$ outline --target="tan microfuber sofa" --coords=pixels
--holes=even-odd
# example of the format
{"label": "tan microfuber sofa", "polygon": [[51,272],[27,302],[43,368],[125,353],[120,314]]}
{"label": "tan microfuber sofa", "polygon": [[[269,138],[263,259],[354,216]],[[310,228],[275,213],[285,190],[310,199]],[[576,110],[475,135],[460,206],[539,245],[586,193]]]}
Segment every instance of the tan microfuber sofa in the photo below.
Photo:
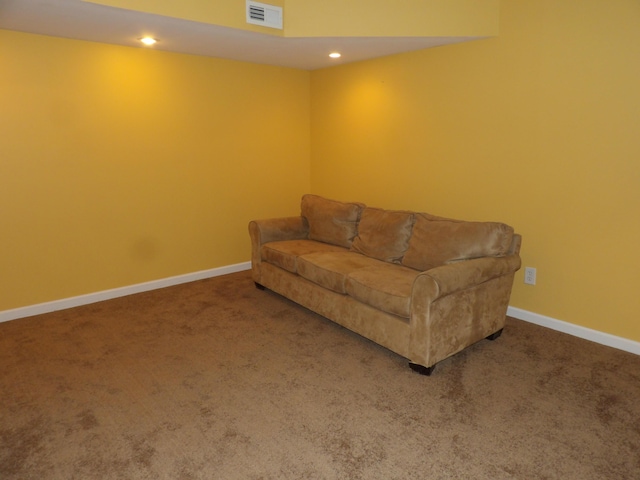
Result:
{"label": "tan microfuber sofa", "polygon": [[258,289],[267,288],[379,344],[408,359],[412,369],[428,376],[438,362],[485,338],[494,340],[502,333],[515,273],[521,266],[519,252],[522,238],[508,225],[492,222],[468,222],[408,211],[394,211],[368,207],[360,203],[339,202],[314,195],[303,195],[300,216],[250,221],[249,228],[252,245],[252,275]]}

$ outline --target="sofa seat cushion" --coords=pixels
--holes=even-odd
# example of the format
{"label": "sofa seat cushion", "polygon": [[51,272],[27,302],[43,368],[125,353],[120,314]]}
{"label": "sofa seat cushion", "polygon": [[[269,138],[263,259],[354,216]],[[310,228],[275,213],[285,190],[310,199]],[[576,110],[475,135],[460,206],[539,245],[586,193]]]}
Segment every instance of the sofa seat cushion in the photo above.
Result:
{"label": "sofa seat cushion", "polygon": [[408,248],[402,260],[403,265],[419,270],[425,271],[438,266],[458,261],[488,256],[502,256],[506,254],[511,244],[514,232],[513,228],[505,224],[494,222],[469,222],[439,218],[424,214],[417,214]]}
{"label": "sofa seat cushion", "polygon": [[301,213],[308,223],[309,227],[309,239],[349,248],[357,232],[358,224],[364,205],[360,203],[348,203],[327,199],[316,195],[309,194],[302,196],[301,207]]}
{"label": "sofa seat cushion", "polygon": [[346,286],[347,294],[360,301],[380,310],[406,318],[410,317],[411,292],[414,280],[421,273],[416,270],[398,265],[384,263],[379,265],[358,269],[349,275]]}
{"label": "sofa seat cushion", "polygon": [[414,216],[413,212],[385,210],[367,207],[363,211],[358,228],[358,233],[351,246],[351,250],[386,262],[399,263],[407,250],[414,222]]}
{"label": "sofa seat cushion", "polygon": [[341,247],[311,240],[301,239],[303,240],[290,240],[271,242],[264,244],[261,248],[261,260],[274,265],[296,274],[298,270],[298,258],[303,255],[319,252],[348,252],[346,248]]}
{"label": "sofa seat cushion", "polygon": [[297,266],[299,275],[323,287],[339,293],[346,294],[346,284],[348,276],[356,270],[367,267],[378,266],[384,262],[353,252],[319,252],[303,255],[298,258]]}

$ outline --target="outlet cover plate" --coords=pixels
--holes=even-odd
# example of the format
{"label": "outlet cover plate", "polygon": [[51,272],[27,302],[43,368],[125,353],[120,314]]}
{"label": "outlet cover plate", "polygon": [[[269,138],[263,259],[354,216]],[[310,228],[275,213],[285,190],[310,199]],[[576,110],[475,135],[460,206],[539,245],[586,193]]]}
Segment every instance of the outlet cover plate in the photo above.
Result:
{"label": "outlet cover plate", "polygon": [[536,285],[536,268],[532,267],[525,267],[524,282],[526,284],[532,285]]}

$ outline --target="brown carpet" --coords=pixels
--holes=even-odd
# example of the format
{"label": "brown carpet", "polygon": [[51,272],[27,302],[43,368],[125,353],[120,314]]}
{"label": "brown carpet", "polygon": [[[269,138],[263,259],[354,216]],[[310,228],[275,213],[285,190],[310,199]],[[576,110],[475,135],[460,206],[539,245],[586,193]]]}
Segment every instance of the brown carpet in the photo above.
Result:
{"label": "brown carpet", "polygon": [[439,364],[430,378],[412,372],[404,359],[270,292],[256,291],[248,271],[53,313],[0,324],[0,479],[319,479],[640,479],[640,357],[509,318],[504,334],[494,342],[484,341]]}

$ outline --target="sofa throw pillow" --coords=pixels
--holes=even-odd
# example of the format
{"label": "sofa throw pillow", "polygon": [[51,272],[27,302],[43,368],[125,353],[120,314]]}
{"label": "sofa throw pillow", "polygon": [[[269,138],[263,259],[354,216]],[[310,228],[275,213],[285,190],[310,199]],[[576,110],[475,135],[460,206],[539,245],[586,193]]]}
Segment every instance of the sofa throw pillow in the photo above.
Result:
{"label": "sofa throw pillow", "polygon": [[402,260],[403,265],[423,271],[451,262],[488,256],[501,256],[506,254],[511,244],[514,231],[512,227],[501,223],[493,222],[467,222],[454,220],[436,219],[429,215],[417,214],[412,234],[407,251]]}
{"label": "sofa throw pillow", "polygon": [[408,247],[414,220],[414,213],[405,211],[393,211],[367,207],[363,212],[358,228],[358,234],[352,243],[351,250],[386,262],[400,263]]}
{"label": "sofa throw pillow", "polygon": [[348,203],[327,199],[317,195],[307,194],[302,197],[301,208],[301,214],[307,221],[309,225],[309,239],[349,248],[357,232],[357,228],[364,205],[359,203]]}

